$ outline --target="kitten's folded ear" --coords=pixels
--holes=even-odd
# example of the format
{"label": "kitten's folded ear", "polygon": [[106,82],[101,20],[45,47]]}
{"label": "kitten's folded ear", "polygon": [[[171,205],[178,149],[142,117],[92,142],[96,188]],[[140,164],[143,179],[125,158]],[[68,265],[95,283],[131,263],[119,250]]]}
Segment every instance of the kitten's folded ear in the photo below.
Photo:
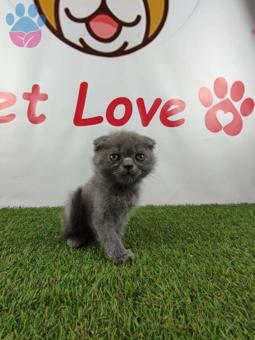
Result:
{"label": "kitten's folded ear", "polygon": [[152,148],[153,150],[156,144],[155,140],[152,139],[146,136],[143,136],[143,142],[145,146],[146,147],[152,150]]}
{"label": "kitten's folded ear", "polygon": [[100,149],[104,148],[106,141],[107,143],[108,137],[109,136],[102,136],[98,138],[93,141],[94,146],[94,150],[97,151],[102,150]]}

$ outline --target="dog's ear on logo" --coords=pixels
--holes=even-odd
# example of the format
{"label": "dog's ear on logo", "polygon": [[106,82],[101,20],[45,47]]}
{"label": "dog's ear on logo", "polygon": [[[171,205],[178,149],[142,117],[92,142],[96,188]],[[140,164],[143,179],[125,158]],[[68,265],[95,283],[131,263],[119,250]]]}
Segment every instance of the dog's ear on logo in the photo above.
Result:
{"label": "dog's ear on logo", "polygon": [[55,32],[57,30],[56,15],[56,1],[42,0],[34,0],[35,3],[40,13],[41,14],[46,18],[47,22],[52,28]]}
{"label": "dog's ear on logo", "polygon": [[105,147],[107,140],[108,142],[109,136],[102,136],[98,138],[93,141],[94,146],[94,150],[97,151],[101,150]]}
{"label": "dog's ear on logo", "polygon": [[146,0],[149,10],[149,20],[150,24],[148,38],[151,39],[160,31],[165,21],[168,11],[168,0]]}

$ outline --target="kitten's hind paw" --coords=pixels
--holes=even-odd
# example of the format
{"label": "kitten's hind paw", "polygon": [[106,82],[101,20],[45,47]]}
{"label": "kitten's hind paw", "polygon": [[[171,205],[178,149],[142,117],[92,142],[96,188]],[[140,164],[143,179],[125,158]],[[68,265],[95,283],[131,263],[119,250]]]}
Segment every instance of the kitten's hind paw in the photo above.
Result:
{"label": "kitten's hind paw", "polygon": [[82,239],[74,238],[70,238],[68,239],[67,240],[67,245],[71,248],[79,248],[85,245],[85,241]]}

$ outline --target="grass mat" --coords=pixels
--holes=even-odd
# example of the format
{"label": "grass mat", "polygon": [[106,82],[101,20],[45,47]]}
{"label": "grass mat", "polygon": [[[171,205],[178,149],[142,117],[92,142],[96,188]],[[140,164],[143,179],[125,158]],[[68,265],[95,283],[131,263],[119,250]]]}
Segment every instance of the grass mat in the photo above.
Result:
{"label": "grass mat", "polygon": [[92,246],[84,250],[70,250],[59,237],[61,208],[0,209],[0,339],[184,339],[255,339],[255,205],[243,205],[177,206],[149,206],[136,209],[128,224],[124,244],[132,249],[136,257],[134,264],[115,265],[106,259],[98,246]]}

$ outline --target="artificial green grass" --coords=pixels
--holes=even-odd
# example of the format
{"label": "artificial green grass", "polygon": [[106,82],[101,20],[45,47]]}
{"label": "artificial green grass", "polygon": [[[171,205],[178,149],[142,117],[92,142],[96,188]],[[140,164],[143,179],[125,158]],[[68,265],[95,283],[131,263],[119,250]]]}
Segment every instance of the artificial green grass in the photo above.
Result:
{"label": "artificial green grass", "polygon": [[136,256],[135,263],[127,265],[114,265],[106,259],[98,246],[92,246],[85,250],[71,250],[59,238],[61,208],[0,209],[0,339],[191,339],[255,339],[255,205],[230,205],[228,206],[150,206],[137,209],[129,221],[125,239],[126,246],[131,248]]}

